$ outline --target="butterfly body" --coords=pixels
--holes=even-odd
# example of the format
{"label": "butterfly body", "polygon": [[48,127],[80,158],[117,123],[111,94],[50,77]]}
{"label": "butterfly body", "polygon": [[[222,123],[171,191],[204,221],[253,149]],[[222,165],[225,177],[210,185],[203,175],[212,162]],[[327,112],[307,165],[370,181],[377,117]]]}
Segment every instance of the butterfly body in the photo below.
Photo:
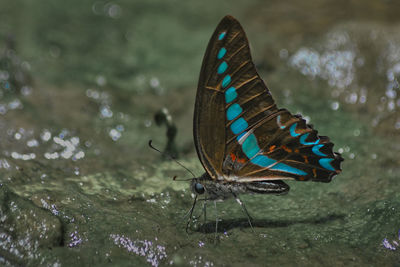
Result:
{"label": "butterfly body", "polygon": [[251,58],[249,44],[243,29],[237,20],[230,16],[226,16],[220,22],[210,40],[203,61],[197,90],[194,117],[194,141],[199,158],[206,172],[202,177],[193,179],[192,184],[195,193],[206,193],[208,199],[224,199],[242,193],[269,193],[280,194],[289,192],[289,187],[282,180],[330,182],[335,175],[341,172],[340,164],[343,160],[339,154],[332,151],[333,143],[325,136],[321,136],[299,115],[292,115],[287,109],[278,109],[267,87],[258,74]]}
{"label": "butterfly body", "polygon": [[216,181],[211,178],[208,173],[204,173],[201,177],[192,179],[191,184],[191,188],[193,193],[198,194],[202,194],[206,193],[206,200],[224,200],[232,197],[236,195],[243,194],[286,194],[289,190],[289,186],[282,181],[270,181],[254,182],[246,183],[234,182],[230,182],[223,180]]}

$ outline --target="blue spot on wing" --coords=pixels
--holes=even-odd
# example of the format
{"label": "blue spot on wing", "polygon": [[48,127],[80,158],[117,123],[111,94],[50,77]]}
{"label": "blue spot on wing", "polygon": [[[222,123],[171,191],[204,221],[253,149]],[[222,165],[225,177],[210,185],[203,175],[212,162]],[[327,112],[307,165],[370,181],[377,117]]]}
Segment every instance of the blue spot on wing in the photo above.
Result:
{"label": "blue spot on wing", "polygon": [[220,74],[224,73],[228,67],[227,63],[224,61],[219,65],[219,66],[217,70],[217,73]]}
{"label": "blue spot on wing", "polygon": [[323,158],[319,160],[319,164],[324,168],[331,171],[335,171],[335,170],[330,164],[331,161],[333,161],[333,158]]}
{"label": "blue spot on wing", "polygon": [[232,131],[234,134],[238,134],[245,130],[248,126],[248,122],[241,117],[232,123],[230,127]]}
{"label": "blue spot on wing", "polygon": [[227,51],[223,46],[219,51],[217,55],[218,60],[219,59],[222,59],[226,53]]}
{"label": "blue spot on wing", "polygon": [[225,37],[226,33],[227,32],[223,32],[219,35],[218,40],[221,40]]}
{"label": "blue spot on wing", "polygon": [[232,120],[236,118],[236,117],[240,115],[240,114],[243,110],[239,104],[235,103],[228,108],[226,114],[227,114],[227,118],[228,120]]}
{"label": "blue spot on wing", "polygon": [[225,88],[228,84],[229,86],[229,84],[231,81],[231,77],[228,75],[226,75],[223,80],[222,83],[222,88]]}
{"label": "blue spot on wing", "polygon": [[307,133],[303,135],[300,138],[300,143],[304,145],[315,145],[319,143],[319,139],[313,142],[307,142],[305,141],[309,135],[309,133]]}
{"label": "blue spot on wing", "polygon": [[251,134],[243,141],[242,146],[242,150],[244,153],[249,159],[256,155],[259,151],[260,149],[258,145],[257,140],[254,134]]}
{"label": "blue spot on wing", "polygon": [[297,123],[294,123],[290,128],[290,133],[292,137],[296,137],[300,135],[301,134],[296,133],[295,130],[297,126]]}
{"label": "blue spot on wing", "polygon": [[322,157],[328,156],[320,151],[318,150],[321,149],[324,145],[325,144],[321,144],[319,145],[314,145],[312,148],[312,152],[317,155],[320,156],[324,156]]}
{"label": "blue spot on wing", "polygon": [[280,121],[281,120],[281,116],[279,114],[277,117],[277,123],[281,129],[287,128],[285,127],[287,126],[282,125]]}
{"label": "blue spot on wing", "polygon": [[226,103],[230,103],[231,102],[235,99],[237,98],[237,93],[235,88],[234,87],[230,87],[230,88],[226,90],[225,95],[225,99]]}

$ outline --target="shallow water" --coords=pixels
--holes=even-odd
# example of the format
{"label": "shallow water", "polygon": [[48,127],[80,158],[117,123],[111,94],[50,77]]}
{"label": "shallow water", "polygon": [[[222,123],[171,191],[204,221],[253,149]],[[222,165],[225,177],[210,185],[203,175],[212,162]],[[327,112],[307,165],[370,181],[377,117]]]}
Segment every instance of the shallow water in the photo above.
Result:
{"label": "shallow water", "polygon": [[[211,266],[310,265],[373,265],[396,266],[400,264],[400,215],[399,165],[400,97],[399,85],[400,75],[400,5],[394,1],[302,1],[212,1],[85,1],[69,1],[65,4],[47,0],[39,3],[20,0],[0,4],[0,53],[0,184],[0,262],[5,265],[145,265]],[[195,220],[187,235],[183,217],[191,207],[193,199],[187,182],[173,182],[171,177],[190,178],[190,174],[174,163],[162,158],[148,147],[148,140],[161,149],[166,145],[165,127],[156,126],[154,115],[164,107],[168,109],[177,128],[176,147],[181,162],[198,175],[204,172],[196,155],[192,139],[192,122],[194,99],[201,60],[210,37],[220,19],[227,14],[232,14],[243,24],[251,43],[254,61],[279,106],[306,117],[322,135],[328,135],[344,158],[343,172],[329,184],[290,182],[291,192],[284,196],[267,196],[247,195],[241,197],[253,218],[254,233],[239,206],[233,200],[217,203],[219,226],[215,235],[215,210],[212,203],[208,204],[206,223],[202,218]],[[198,205],[194,215],[202,215],[202,205]]]}

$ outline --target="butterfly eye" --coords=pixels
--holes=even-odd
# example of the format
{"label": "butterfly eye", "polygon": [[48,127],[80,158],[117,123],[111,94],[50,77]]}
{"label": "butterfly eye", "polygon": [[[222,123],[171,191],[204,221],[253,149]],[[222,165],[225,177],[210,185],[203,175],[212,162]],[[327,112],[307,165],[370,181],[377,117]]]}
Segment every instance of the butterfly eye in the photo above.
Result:
{"label": "butterfly eye", "polygon": [[203,185],[199,183],[195,183],[194,188],[195,192],[198,194],[202,194],[206,191],[205,190]]}

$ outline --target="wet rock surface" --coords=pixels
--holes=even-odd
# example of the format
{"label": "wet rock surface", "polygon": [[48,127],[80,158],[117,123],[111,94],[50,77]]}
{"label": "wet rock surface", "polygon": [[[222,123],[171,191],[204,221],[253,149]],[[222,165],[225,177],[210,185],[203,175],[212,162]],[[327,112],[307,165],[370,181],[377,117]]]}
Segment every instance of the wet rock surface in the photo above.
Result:
{"label": "wet rock surface", "polygon": [[41,257],[43,250],[51,250],[56,247],[60,247],[64,246],[64,233],[62,224],[59,219],[50,212],[42,208],[38,207],[28,200],[19,196],[3,185],[0,188],[0,216],[1,220],[0,229],[0,251],[1,259],[4,263],[23,264],[29,262],[33,264],[34,262],[39,263],[43,260]]}

